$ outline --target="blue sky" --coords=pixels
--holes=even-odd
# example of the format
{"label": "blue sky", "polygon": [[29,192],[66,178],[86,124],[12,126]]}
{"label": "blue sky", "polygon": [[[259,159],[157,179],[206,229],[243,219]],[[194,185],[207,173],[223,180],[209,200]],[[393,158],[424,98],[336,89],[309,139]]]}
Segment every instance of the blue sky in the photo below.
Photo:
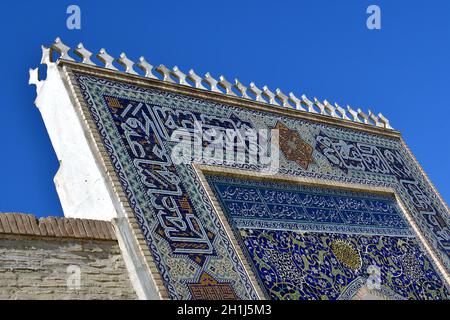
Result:
{"label": "blue sky", "polygon": [[[110,54],[117,55],[124,51],[134,60],[143,54],[153,64],[177,65],[184,71],[194,68],[199,75],[208,71],[215,76],[223,75],[230,80],[236,77],[245,84],[253,81],[259,86],[266,84],[273,90],[278,87],[285,92],[304,93],[311,98],[315,96],[319,99],[383,113],[390,119],[393,126],[402,132],[406,141],[447,202],[450,198],[450,127],[449,123],[450,49],[450,1],[368,1],[355,0],[273,1],[110,1],[17,1],[3,1],[0,19],[3,46],[0,55],[3,69],[0,84],[2,119],[0,130],[1,142],[0,165],[0,212],[19,212],[32,213],[38,216],[61,215],[62,211],[53,182],[58,163],[39,112],[34,106],[35,88],[28,85],[28,69],[39,65],[41,44],[50,44],[56,36],[61,36],[64,42],[72,46],[81,41],[93,52],[105,47]],[[366,9],[371,3],[381,7],[382,30],[368,30],[366,26]],[[66,25],[66,9],[72,3],[81,7],[81,30],[67,30]]]}

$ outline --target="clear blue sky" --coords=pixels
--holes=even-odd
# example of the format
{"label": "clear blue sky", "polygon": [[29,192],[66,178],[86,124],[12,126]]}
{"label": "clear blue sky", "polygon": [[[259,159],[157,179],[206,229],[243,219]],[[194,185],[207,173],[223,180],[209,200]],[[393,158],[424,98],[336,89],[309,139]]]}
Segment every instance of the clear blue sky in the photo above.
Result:
{"label": "clear blue sky", "polygon": [[[273,90],[278,87],[287,92],[303,93],[320,99],[384,113],[399,130],[445,199],[450,201],[450,121],[450,1],[363,1],[359,0],[261,1],[98,1],[15,1],[2,1],[0,25],[2,45],[0,55],[2,66],[0,81],[2,120],[0,128],[1,143],[0,164],[0,211],[33,213],[39,216],[58,215],[62,212],[53,182],[58,163],[39,112],[34,106],[35,88],[28,85],[28,68],[38,66],[40,59],[40,44],[51,44],[56,36],[61,36],[64,42],[73,46],[81,41],[93,52],[105,47],[110,54],[118,55],[124,50],[131,59],[144,55],[154,64],[178,65],[184,71],[194,68],[197,73],[211,72],[215,76],[222,74],[230,80],[237,76],[245,85],[252,81],[261,86],[266,84]],[[71,4],[79,4],[82,12],[82,30],[72,31],[66,28],[66,7]],[[366,9],[371,3],[381,6],[382,29],[378,31],[366,29]]]}

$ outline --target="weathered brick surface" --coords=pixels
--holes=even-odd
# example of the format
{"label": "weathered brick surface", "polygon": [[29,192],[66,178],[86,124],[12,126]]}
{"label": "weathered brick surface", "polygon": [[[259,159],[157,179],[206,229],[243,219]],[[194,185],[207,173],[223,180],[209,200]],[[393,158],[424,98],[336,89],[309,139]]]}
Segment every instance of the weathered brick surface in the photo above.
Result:
{"label": "weathered brick surface", "polygon": [[[81,238],[78,230],[73,231],[78,222],[62,218],[52,219],[52,223],[36,223],[35,217],[23,215],[11,217],[0,213],[0,217],[2,226],[0,232],[0,299],[135,299],[136,295],[129,280],[128,272],[125,266],[117,241],[111,231],[113,227],[105,223],[91,222],[90,231],[97,239],[93,239],[92,235],[87,238]],[[52,228],[57,226],[64,229],[59,237],[52,235],[44,235],[40,228]],[[77,269],[80,273],[80,287],[77,289]],[[93,233],[92,229],[97,227],[101,230]]]}
{"label": "weathered brick surface", "polygon": [[57,217],[50,217],[37,219],[34,215],[18,213],[0,213],[0,233],[4,234],[27,235],[32,235],[54,237],[65,237],[85,239],[117,240],[111,223],[105,221],[85,219],[81,219]]}

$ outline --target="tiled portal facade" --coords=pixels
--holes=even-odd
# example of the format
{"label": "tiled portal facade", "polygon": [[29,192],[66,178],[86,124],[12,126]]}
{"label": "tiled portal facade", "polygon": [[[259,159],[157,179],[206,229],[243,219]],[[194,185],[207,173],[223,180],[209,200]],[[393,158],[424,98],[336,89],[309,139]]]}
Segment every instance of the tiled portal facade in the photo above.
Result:
{"label": "tiled portal facade", "polygon": [[[93,126],[88,128],[99,137],[117,177],[118,185],[124,193],[135,217],[162,282],[159,288],[172,299],[350,299],[363,287],[375,288],[384,297],[392,299],[447,299],[449,294],[445,278],[448,273],[450,243],[448,210],[401,139],[391,135],[355,129],[276,112],[217,102],[212,99],[126,82],[97,74],[68,69],[70,83]],[[279,129],[280,155],[277,179],[257,179],[261,168],[251,163],[208,162],[216,174],[205,173],[207,185],[200,179],[198,168],[192,163],[174,163],[171,154],[175,144],[171,138],[175,130],[193,131],[197,121],[205,128],[218,130],[263,129]],[[234,170],[241,172],[241,176],[229,174]],[[227,175],[220,175],[221,168],[228,171]],[[307,181],[320,181],[322,185],[312,184]],[[284,182],[278,177],[284,177],[291,182]],[[220,219],[220,211],[227,219]]]}
{"label": "tiled portal facade", "polygon": [[268,297],[274,299],[331,299],[348,298],[348,293],[358,289],[367,282],[367,275],[374,268],[379,271],[379,288],[387,297],[395,299],[445,299],[449,294],[443,282],[415,238],[394,198],[364,193],[280,183],[235,179],[218,176],[209,176],[208,180],[213,186],[215,194],[225,211],[228,219],[256,274]]}

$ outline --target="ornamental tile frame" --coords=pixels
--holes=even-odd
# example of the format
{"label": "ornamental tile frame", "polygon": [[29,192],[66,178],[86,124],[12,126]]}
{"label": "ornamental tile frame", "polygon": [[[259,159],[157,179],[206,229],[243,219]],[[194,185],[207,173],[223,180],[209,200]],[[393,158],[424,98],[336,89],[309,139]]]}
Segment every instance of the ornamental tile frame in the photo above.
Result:
{"label": "ornamental tile frame", "polygon": [[[295,166],[284,159],[282,172],[257,179],[361,191],[394,196],[397,203],[414,232],[419,244],[428,255],[446,283],[450,284],[448,251],[443,253],[442,247],[449,248],[448,231],[449,208],[415,158],[398,131],[394,130],[383,115],[366,114],[360,110],[347,109],[354,119],[352,121],[338,104],[334,107],[326,101],[322,104],[316,98],[314,103],[303,96],[301,100],[290,94],[290,99],[277,88],[275,96],[266,86],[263,93],[252,82],[249,91],[256,93],[255,100],[249,98],[245,87],[237,79],[235,87],[242,96],[233,93],[230,83],[222,76],[218,82],[208,73],[205,79],[211,84],[211,91],[202,85],[202,78],[198,77],[192,69],[187,76],[176,67],[171,70],[162,65],[153,70],[162,74],[163,78],[159,80],[152,72],[153,68],[142,56],[137,66],[146,73],[140,76],[133,68],[134,63],[123,54],[115,61],[103,48],[97,58],[106,62],[105,67],[99,67],[91,60],[83,56],[84,48],[80,43],[77,51],[83,60],[78,62],[71,58],[69,48],[58,38],[50,48],[43,47],[42,63],[48,64],[48,77],[59,74],[82,124],[85,137],[105,180],[110,195],[117,211],[117,218],[113,219],[118,229],[126,228],[132,236],[127,241],[118,233],[118,240],[123,239],[125,251],[132,251],[155,285],[156,293],[152,298],[171,299],[205,297],[208,285],[215,286],[213,297],[238,297],[248,299],[264,299],[269,298],[248,260],[206,178],[204,174],[216,174],[247,178],[255,175],[254,168],[239,168],[194,164],[190,173],[188,169],[179,169],[185,179],[194,173],[212,207],[211,211],[218,219],[214,229],[207,233],[206,243],[214,243],[208,254],[188,256],[197,262],[195,274],[191,280],[178,280],[171,284],[172,278],[162,268],[161,258],[154,253],[162,250],[149,241],[152,232],[144,215],[136,215],[137,205],[130,191],[124,189],[124,181],[129,179],[117,168],[121,165],[112,160],[113,143],[107,142],[99,129],[100,117],[92,113],[93,107],[89,97],[99,93],[100,87],[87,89],[87,82],[131,90],[143,95],[162,93],[193,104],[207,104],[209,109],[221,107],[252,112],[274,118],[265,123],[282,120],[283,125],[293,128],[296,122],[316,125],[326,131],[316,130],[316,140],[305,139],[297,128],[297,134],[314,148],[312,158],[308,158],[309,167]],[[379,148],[397,144],[402,147],[413,164],[404,172],[405,164],[391,155],[393,169],[401,168],[399,182],[395,181],[395,174],[385,173],[380,177],[357,164],[343,161],[330,162],[333,144],[355,150],[358,138],[360,143],[375,140]],[[397,184],[405,182],[406,187],[411,179],[408,174],[411,166],[416,167],[421,177],[420,187],[430,188],[424,194],[432,199],[432,207],[444,232],[443,242],[427,229],[426,221],[417,220],[410,211],[412,204],[404,202],[406,191],[398,189]],[[231,259],[227,265],[233,268],[233,275],[219,279],[205,269],[218,256],[217,247],[219,240],[226,249],[220,248],[222,260]],[[114,108],[113,104],[132,103],[135,110],[139,99],[127,98],[104,91],[104,96],[120,99],[104,105]],[[40,80],[36,70],[30,70],[30,83],[36,84],[38,95],[46,80]],[[187,190],[185,205],[188,209],[199,210],[192,202],[192,191]],[[178,259],[174,254],[163,252],[165,259]],[[361,133],[356,140],[342,138],[351,136],[355,132]],[[114,61],[125,67],[124,72],[113,66]],[[317,165],[327,169],[325,174],[313,168]],[[411,190],[412,194],[423,200],[424,193],[417,195],[417,190]],[[61,55],[57,60],[52,58],[56,51]],[[251,121],[249,116],[238,114],[246,119],[240,121]],[[330,132],[342,134],[338,137],[329,136]],[[195,288],[196,292],[190,292],[182,288]],[[382,165],[376,170],[389,170]],[[371,184],[364,180],[373,176]],[[361,289],[358,296],[362,296],[366,289]],[[192,80],[194,87],[187,82],[186,78]],[[200,283],[195,283],[195,277],[199,278]],[[314,157],[320,157],[318,164]],[[351,177],[345,170],[352,172]],[[269,98],[267,103],[263,97]],[[224,93],[218,87],[224,88]]]}
{"label": "ornamental tile frame", "polygon": [[[225,229],[229,235],[238,255],[242,260],[246,268],[250,273],[250,279],[257,290],[260,297],[264,296],[264,292],[257,280],[257,277],[249,264],[245,254],[235,235],[223,209],[206,178],[206,175],[216,175],[234,178],[241,178],[259,181],[268,180],[272,182],[278,182],[326,188],[335,188],[338,190],[345,190],[370,193],[374,194],[394,196],[396,201],[408,223],[412,227],[414,234],[419,240],[419,244],[430,256],[435,265],[444,278],[447,284],[450,284],[450,276],[448,272],[437,257],[434,250],[430,247],[413,218],[408,212],[396,190],[390,187],[374,186],[369,186],[362,184],[345,183],[320,179],[304,177],[294,177],[282,174],[278,174],[268,177],[266,176],[256,177],[250,172],[243,170],[228,168],[219,168],[214,166],[202,165],[198,164],[194,166],[202,184],[206,191]],[[373,294],[376,290],[369,290]],[[368,291],[366,287],[363,291]],[[360,291],[359,296],[362,295]]]}

